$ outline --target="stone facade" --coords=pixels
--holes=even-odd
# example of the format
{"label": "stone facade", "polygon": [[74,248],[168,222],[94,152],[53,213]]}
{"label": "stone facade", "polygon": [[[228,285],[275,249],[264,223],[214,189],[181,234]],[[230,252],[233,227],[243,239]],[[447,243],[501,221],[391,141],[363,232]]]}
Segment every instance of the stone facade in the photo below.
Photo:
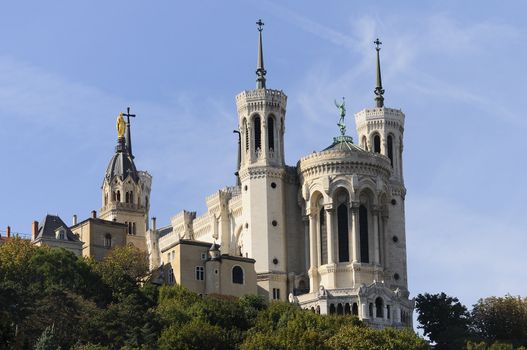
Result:
{"label": "stone facade", "polygon": [[[207,211],[200,215],[190,211],[183,211],[173,216],[169,225],[157,229],[154,225],[146,234],[152,268],[171,265],[175,281],[202,293],[241,294],[226,287],[232,280],[215,277],[216,271],[228,275],[232,260],[237,263],[243,259],[253,259],[257,293],[269,299],[288,300],[323,314],[354,314],[374,327],[403,327],[412,325],[413,301],[409,299],[406,260],[406,240],[404,202],[406,191],[403,180],[402,150],[405,115],[399,109],[385,108],[379,66],[377,72],[376,107],[362,110],[355,115],[359,145],[342,131],[329,147],[301,158],[294,167],[285,165],[284,145],[287,96],[280,90],[266,89],[260,31],[257,89],[242,91],[236,98],[238,130],[240,136],[238,186],[223,188],[206,198]],[[203,263],[205,276],[197,282],[194,270],[208,245],[220,243],[219,254],[227,270],[219,267],[219,262],[209,256]]]}

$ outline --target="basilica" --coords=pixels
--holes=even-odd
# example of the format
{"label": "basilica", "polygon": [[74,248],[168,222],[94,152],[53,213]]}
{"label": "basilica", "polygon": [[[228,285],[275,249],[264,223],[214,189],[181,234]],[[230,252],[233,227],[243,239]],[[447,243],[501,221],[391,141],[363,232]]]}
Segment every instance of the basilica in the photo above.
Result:
{"label": "basilica", "polygon": [[[262,39],[262,24],[259,20],[256,88],[242,91],[235,98],[239,139],[237,185],[220,189],[206,197],[207,211],[199,216],[193,211],[183,211],[172,216],[168,225],[158,227],[155,218],[149,218],[149,206],[152,178],[148,172],[137,170],[132,146],[129,111],[119,116],[117,123],[118,135],[117,144],[103,179],[100,211],[88,219],[69,228],[62,222],[55,225],[67,231],[66,237],[78,238],[83,255],[101,257],[115,245],[132,244],[148,252],[155,283],[181,284],[200,294],[220,294],[237,296],[259,294],[270,300],[284,300],[321,314],[353,314],[373,327],[411,327],[414,304],[409,297],[406,260],[405,205],[405,188],[403,178],[403,151],[404,113],[399,109],[385,107],[379,56],[381,42],[375,41],[377,65],[374,105],[355,113],[355,122],[358,139],[356,143],[347,135],[344,123],[345,101],[336,103],[341,116],[339,135],[330,140],[325,149],[303,156],[294,166],[286,165],[284,144],[287,106],[287,96],[283,91],[267,88]],[[54,229],[39,228],[37,223],[34,239],[49,231],[53,239]]]}

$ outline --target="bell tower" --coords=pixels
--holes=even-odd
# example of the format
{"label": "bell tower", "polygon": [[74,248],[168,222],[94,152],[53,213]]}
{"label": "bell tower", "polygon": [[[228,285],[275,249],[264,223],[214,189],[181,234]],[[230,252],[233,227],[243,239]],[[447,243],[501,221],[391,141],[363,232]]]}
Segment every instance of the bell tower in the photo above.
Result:
{"label": "bell tower", "polygon": [[386,248],[386,254],[383,265],[385,273],[384,279],[393,281],[394,285],[407,292],[406,244],[404,203],[406,191],[403,178],[403,141],[405,114],[399,109],[387,108],[384,104],[384,90],[382,85],[380,61],[381,41],[377,38],[374,42],[376,53],[376,86],[374,90],[375,98],[375,107],[363,109],[355,115],[355,119],[360,146],[367,151],[381,154],[389,158],[392,169],[389,181],[391,190],[390,197],[386,199],[388,211],[382,215],[386,218],[387,233],[385,237],[381,238],[383,244]]}
{"label": "bell tower", "polygon": [[258,51],[256,75],[256,89],[243,91],[236,98],[241,146],[239,176],[242,196],[244,220],[243,224],[244,236],[248,238],[245,243],[246,250],[243,254],[256,260],[255,267],[258,278],[259,293],[272,299],[281,299],[285,301],[287,280],[285,229],[284,180],[286,175],[284,156],[284,125],[287,97],[282,91],[266,88],[266,71],[264,67],[262,35],[264,23],[260,20],[256,23],[258,30]]}
{"label": "bell tower", "polygon": [[[115,152],[108,165],[102,187],[102,206],[100,210],[100,218],[105,220],[123,223],[127,224],[127,243],[131,243],[135,246],[146,251],[146,243],[145,236],[148,229],[151,180],[151,175],[144,171],[138,171],[135,166],[131,143],[130,117],[135,117],[128,108],[126,113],[120,113],[117,119],[117,128],[118,138]],[[123,116],[127,117],[126,123]]]}

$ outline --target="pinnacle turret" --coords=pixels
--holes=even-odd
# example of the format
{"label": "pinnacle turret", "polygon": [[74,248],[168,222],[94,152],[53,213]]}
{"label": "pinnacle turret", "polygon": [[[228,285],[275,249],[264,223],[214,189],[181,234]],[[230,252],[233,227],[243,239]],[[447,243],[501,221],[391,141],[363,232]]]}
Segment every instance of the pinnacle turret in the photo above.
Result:
{"label": "pinnacle turret", "polygon": [[381,72],[380,63],[380,45],[383,43],[377,38],[374,42],[375,45],[376,43],[377,63],[377,70],[376,83],[376,87],[374,91],[375,95],[376,106],[380,108],[385,106],[384,105],[384,99],[383,95],[385,91],[382,86]]}

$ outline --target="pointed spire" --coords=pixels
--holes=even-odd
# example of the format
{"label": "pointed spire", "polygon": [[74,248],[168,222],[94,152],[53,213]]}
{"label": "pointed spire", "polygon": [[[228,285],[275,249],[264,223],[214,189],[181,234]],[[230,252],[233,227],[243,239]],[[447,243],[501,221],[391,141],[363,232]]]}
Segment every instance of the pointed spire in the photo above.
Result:
{"label": "pointed spire", "polygon": [[385,91],[382,86],[381,72],[380,63],[380,54],[379,54],[381,42],[378,38],[373,42],[376,46],[377,56],[377,72],[376,87],[374,91],[375,95],[376,106],[380,108],[384,106],[384,99],[383,95]]}
{"label": "pointed spire", "polygon": [[264,68],[263,52],[262,37],[263,26],[264,24],[260,18],[256,23],[258,27],[257,28],[259,32],[258,58],[257,63],[257,68],[256,72],[257,78],[256,80],[257,84],[257,88],[266,88],[266,81],[265,74],[266,76],[266,71]]}

